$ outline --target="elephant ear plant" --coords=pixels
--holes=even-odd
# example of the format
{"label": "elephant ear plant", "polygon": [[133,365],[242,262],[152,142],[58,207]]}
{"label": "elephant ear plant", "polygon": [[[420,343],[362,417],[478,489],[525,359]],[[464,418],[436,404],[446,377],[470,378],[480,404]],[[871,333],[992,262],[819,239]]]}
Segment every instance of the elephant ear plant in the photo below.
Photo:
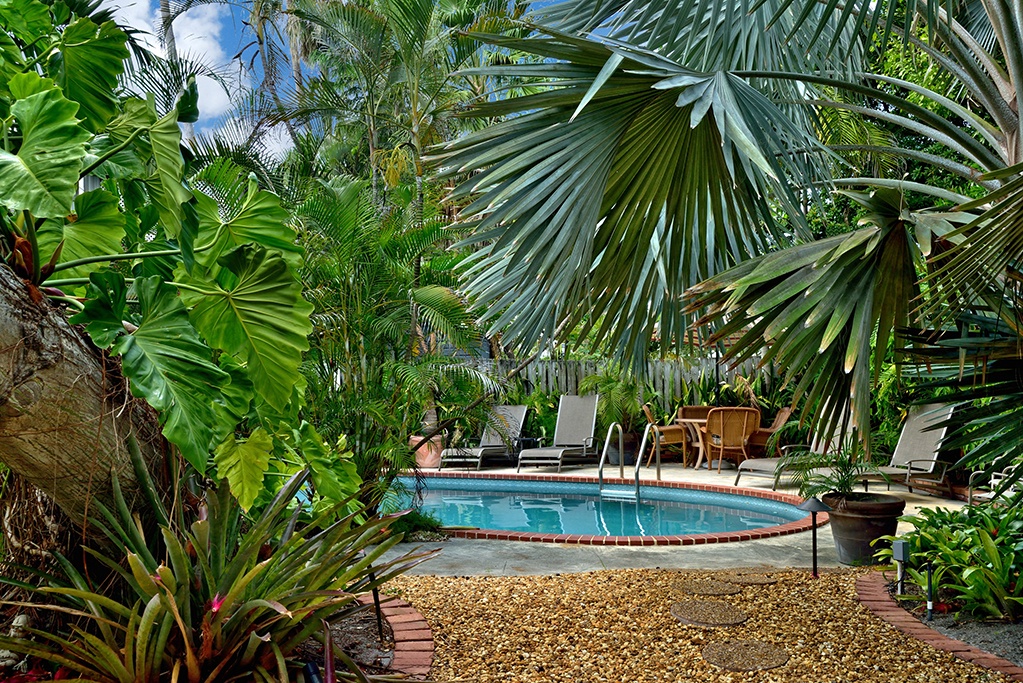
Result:
{"label": "elephant ear plant", "polygon": [[[57,604],[11,603],[7,605],[48,609],[75,622],[55,632],[26,628],[26,638],[0,637],[0,647],[59,666],[59,677],[114,683],[173,681],[204,683],[227,680],[296,681],[303,664],[293,659],[296,648],[311,637],[322,638],[327,623],[344,619],[362,608],[355,599],[425,559],[429,554],[407,555],[387,563],[373,564],[401,538],[386,531],[390,518],[364,518],[358,513],[342,515],[348,500],[305,524],[298,523],[305,511],[293,504],[307,476],[302,472],[288,481],[257,519],[246,519],[225,482],[207,492],[203,503],[197,506],[177,505],[170,515],[152,494],[149,499],[160,529],[154,538],[145,536],[139,517],[130,512],[115,480],[115,510],[98,503],[99,519],[92,520],[110,542],[103,549],[85,548],[90,556],[115,577],[97,589],[90,579],[98,574],[96,566],[83,573],[64,556],[56,556],[64,577],[45,576],[44,585],[31,589],[41,596],[56,598]],[[350,671],[335,674],[339,679],[367,680],[355,663],[335,651]]]}

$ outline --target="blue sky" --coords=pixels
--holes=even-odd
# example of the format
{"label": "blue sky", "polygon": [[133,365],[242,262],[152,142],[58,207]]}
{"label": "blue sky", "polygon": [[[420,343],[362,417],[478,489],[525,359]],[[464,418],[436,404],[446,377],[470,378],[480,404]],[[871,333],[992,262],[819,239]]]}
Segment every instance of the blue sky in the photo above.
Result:
{"label": "blue sky", "polygon": [[[228,74],[233,79],[235,92],[240,84],[249,82],[250,75],[243,72],[238,63],[231,63],[232,59],[249,39],[243,33],[242,17],[246,15],[243,9],[222,4],[197,5],[174,21],[174,31],[179,54],[187,55]],[[156,31],[158,0],[104,0],[104,5],[112,8],[121,23],[149,33],[149,44],[155,51],[160,52]],[[201,118],[196,126],[197,132],[208,132],[220,126],[232,105],[231,95],[211,79],[201,78],[199,82]]]}

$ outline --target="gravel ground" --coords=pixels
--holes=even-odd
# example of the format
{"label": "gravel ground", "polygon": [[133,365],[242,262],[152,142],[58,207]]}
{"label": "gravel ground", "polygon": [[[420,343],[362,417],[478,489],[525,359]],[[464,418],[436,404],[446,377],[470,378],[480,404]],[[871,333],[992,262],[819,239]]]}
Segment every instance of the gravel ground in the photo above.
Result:
{"label": "gravel ground", "polygon": [[952,615],[936,615],[932,622],[923,621],[925,624],[946,635],[1007,659],[1018,666],[1023,666],[1023,624],[1011,624],[1003,622],[968,621],[957,621]]}
{"label": "gravel ground", "polygon": [[[671,604],[694,598],[680,587],[683,580],[722,578],[717,572],[657,570],[618,570],[547,576],[475,577],[402,576],[387,585],[421,611],[433,629],[436,646],[433,675],[435,681],[553,683],[685,681],[838,683],[919,681],[929,683],[1008,681],[1004,677],[956,658],[903,635],[858,604],[855,595],[856,571],[834,571],[814,580],[804,571],[772,571],[776,584],[744,586],[739,594],[710,599],[726,601],[751,615],[745,624],[725,629],[684,625],[670,615]],[[782,647],[791,657],[782,667],[766,671],[732,672],[706,662],[701,653],[708,644],[752,639]]]}

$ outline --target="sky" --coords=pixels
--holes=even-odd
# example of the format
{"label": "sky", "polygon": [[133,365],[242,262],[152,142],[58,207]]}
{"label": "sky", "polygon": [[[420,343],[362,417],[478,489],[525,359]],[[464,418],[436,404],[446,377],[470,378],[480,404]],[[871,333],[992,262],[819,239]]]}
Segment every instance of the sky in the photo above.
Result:
{"label": "sky", "polygon": [[[228,73],[236,84],[241,80],[248,81],[248,75],[241,72],[237,63],[231,64],[232,59],[247,41],[243,34],[242,13],[238,8],[224,4],[196,5],[173,22],[178,55],[186,56]],[[158,21],[158,0],[104,0],[103,6],[112,8],[118,22],[148,33],[147,42],[155,52],[162,53],[155,28]],[[231,95],[210,78],[200,77],[197,81],[199,93],[200,118],[196,125],[196,133],[207,133],[220,127],[232,106]]]}

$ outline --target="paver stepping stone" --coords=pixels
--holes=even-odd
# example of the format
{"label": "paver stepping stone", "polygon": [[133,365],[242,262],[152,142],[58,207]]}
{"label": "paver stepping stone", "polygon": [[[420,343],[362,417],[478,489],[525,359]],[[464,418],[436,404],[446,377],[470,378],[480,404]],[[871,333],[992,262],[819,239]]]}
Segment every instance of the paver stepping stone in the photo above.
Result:
{"label": "paver stepping stone", "polygon": [[732,583],[710,579],[692,579],[680,581],[677,585],[681,590],[695,595],[716,596],[733,595],[741,592],[741,586]]}
{"label": "paver stepping stone", "polygon": [[714,665],[732,671],[749,671],[773,669],[784,665],[789,659],[789,654],[780,647],[759,640],[738,640],[712,643],[704,647],[702,654],[705,660]]}
{"label": "paver stepping stone", "polygon": [[670,609],[672,615],[681,622],[699,626],[733,626],[745,622],[748,618],[747,614],[726,602],[709,600],[689,600],[673,604]]}
{"label": "paver stepping stone", "polygon": [[777,583],[777,579],[770,574],[751,572],[734,572],[723,574],[719,577],[724,581],[739,585],[771,585]]}

